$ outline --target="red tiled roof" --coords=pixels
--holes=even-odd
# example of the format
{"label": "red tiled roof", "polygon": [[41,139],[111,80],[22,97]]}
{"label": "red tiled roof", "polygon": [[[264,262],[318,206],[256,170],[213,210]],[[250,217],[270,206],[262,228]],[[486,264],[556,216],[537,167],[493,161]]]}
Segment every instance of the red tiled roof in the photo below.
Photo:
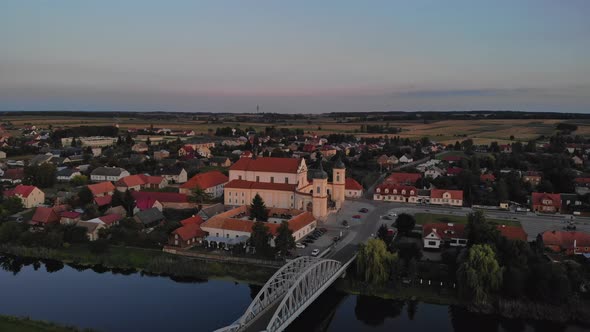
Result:
{"label": "red tiled roof", "polygon": [[119,221],[124,218],[121,215],[117,214],[109,214],[99,217],[100,220],[107,225],[111,225],[118,221]]}
{"label": "red tiled roof", "polygon": [[205,221],[200,216],[196,215],[195,215],[191,217],[180,221],[180,222],[182,225],[195,224],[199,224],[199,225]]}
{"label": "red tiled roof", "polygon": [[112,200],[112,196],[107,195],[105,196],[99,197],[95,197],[94,199],[95,203],[99,206],[103,206],[108,205],[110,204]]}
{"label": "red tiled roof", "polygon": [[422,175],[419,173],[393,173],[384,181],[386,182],[390,182],[396,184],[413,184],[418,180],[422,178]]}
{"label": "red tiled roof", "polygon": [[55,223],[59,222],[60,219],[56,212],[55,212],[53,208],[47,207],[37,207],[31,221],[32,224],[44,224]]}
{"label": "red tiled roof", "polygon": [[445,193],[449,193],[451,197],[451,199],[462,200],[463,200],[463,191],[461,190],[456,190],[436,189],[432,189],[431,192],[431,198],[443,198],[443,194]]}
{"label": "red tiled roof", "polygon": [[193,238],[204,237],[206,236],[206,232],[202,230],[199,224],[193,223],[191,223],[180,227],[173,231],[173,234],[178,234],[179,237],[184,241],[186,241]]}
{"label": "red tiled roof", "polygon": [[[380,191],[379,190],[378,194],[383,195],[402,195],[408,197],[413,196],[417,196],[418,191],[416,187],[412,186],[396,185],[397,184],[387,183],[383,183],[377,187]],[[386,194],[385,190],[388,189],[387,193]],[[401,193],[405,190],[405,194]],[[413,190],[413,194],[411,193]],[[394,192],[395,189],[395,194]]]}
{"label": "red tiled roof", "polygon": [[[553,206],[557,208],[561,208],[561,198],[560,194],[542,193],[537,192],[533,192],[532,195],[532,204],[534,205],[538,205]],[[549,200],[551,204],[544,204],[543,201],[545,200]]]}
{"label": "red tiled roof", "polygon": [[501,235],[509,239],[514,240],[520,240],[527,241],[527,234],[523,229],[523,228],[516,226],[498,225],[497,228],[500,231]]}
{"label": "red tiled roof", "polygon": [[[206,189],[220,185],[228,182],[229,178],[221,172],[217,171],[209,171],[211,172],[201,173],[194,176],[185,183],[180,186],[180,188],[192,189],[197,188]],[[244,158],[243,160],[249,160],[251,159]]]}
{"label": "red tiled roof", "polygon": [[19,179],[23,179],[24,177],[24,168],[14,168],[12,169],[7,169],[4,174],[3,178],[13,180]]}
{"label": "red tiled roof", "polygon": [[574,179],[575,183],[582,184],[586,184],[590,183],[590,177],[587,177],[583,178],[576,178]]}
{"label": "red tiled roof", "polygon": [[96,195],[101,194],[112,192],[115,190],[115,186],[110,182],[108,181],[104,181],[106,182],[102,182],[94,184],[88,185],[88,189],[96,196]]}
{"label": "red tiled roof", "polygon": [[5,191],[4,195],[6,196],[10,196],[19,195],[26,198],[30,195],[33,190],[37,188],[38,187],[26,185],[17,185],[13,190],[9,190]]}
{"label": "red tiled roof", "polygon": [[132,191],[132,195],[135,200],[144,200],[146,199],[154,201],[165,202],[169,202],[181,203],[189,201],[186,194],[175,193],[163,192],[154,192]]}
{"label": "red tiled roof", "polygon": [[60,213],[60,217],[72,219],[78,218],[81,214],[81,213],[73,211],[64,211]]}
{"label": "red tiled roof", "polygon": [[558,248],[562,250],[574,248],[574,240],[576,243],[576,247],[590,247],[590,234],[582,232],[556,231],[546,231],[542,233],[543,241],[544,245],[550,247]]}
{"label": "red tiled roof", "polygon": [[266,190],[289,191],[295,191],[297,184],[275,183],[268,183],[251,181],[243,180],[236,180],[231,181],[225,185],[225,188],[234,189],[255,189]]}
{"label": "red tiled roof", "polygon": [[440,223],[431,223],[423,225],[423,238],[433,232],[435,232],[439,238],[445,240],[449,240],[452,238],[465,238],[465,224]]}
{"label": "red tiled roof", "polygon": [[144,185],[146,183],[144,175],[130,175],[120,179],[116,182],[116,186],[119,187],[131,187]]}
{"label": "red tiled roof", "polygon": [[296,174],[301,160],[294,158],[263,157],[255,159],[249,158],[241,158],[229,168],[231,169],[229,170],[270,172],[281,173],[289,173]]}
{"label": "red tiled roof", "polygon": [[485,182],[494,182],[495,180],[495,176],[493,174],[489,173],[487,174],[482,174],[480,177],[480,181]]}
{"label": "red tiled roof", "polygon": [[362,190],[363,188],[363,186],[357,182],[357,181],[352,178],[346,178],[345,181],[345,189],[350,190]]}

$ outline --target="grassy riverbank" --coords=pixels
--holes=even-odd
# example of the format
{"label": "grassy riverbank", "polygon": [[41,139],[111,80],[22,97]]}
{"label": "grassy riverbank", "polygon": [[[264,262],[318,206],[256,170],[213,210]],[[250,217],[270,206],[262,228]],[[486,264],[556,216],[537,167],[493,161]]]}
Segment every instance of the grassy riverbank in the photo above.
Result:
{"label": "grassy riverbank", "polygon": [[93,330],[82,330],[72,327],[62,326],[54,323],[42,321],[30,320],[29,318],[9,316],[0,315],[0,331],[21,332],[77,332],[84,331],[89,332]]}
{"label": "grassy riverbank", "polygon": [[243,264],[209,261],[183,257],[165,253],[160,250],[111,246],[108,251],[102,254],[91,253],[87,245],[79,244],[68,248],[52,249],[37,247],[27,247],[12,245],[6,245],[0,246],[0,252],[16,256],[40,259],[48,259],[60,261],[65,263],[88,267],[99,266],[111,269],[133,270],[150,274],[163,275],[185,278],[229,278],[250,283],[263,284],[275,271],[275,269]]}

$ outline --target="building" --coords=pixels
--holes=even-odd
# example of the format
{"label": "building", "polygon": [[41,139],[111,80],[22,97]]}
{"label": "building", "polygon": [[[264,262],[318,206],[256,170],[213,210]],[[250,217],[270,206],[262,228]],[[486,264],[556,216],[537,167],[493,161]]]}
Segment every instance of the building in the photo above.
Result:
{"label": "building", "polygon": [[534,212],[553,213],[559,213],[561,209],[561,198],[560,194],[541,193],[537,192],[533,192],[531,199],[532,209]]}
{"label": "building", "polygon": [[[89,146],[92,147],[103,147],[110,146],[115,144],[118,138],[116,137],[109,137],[95,136],[93,137],[82,137],[78,138],[78,139],[83,147]],[[62,146],[71,146],[73,137],[61,138]]]}
{"label": "building", "polygon": [[399,158],[399,162],[402,163],[409,163],[413,162],[413,160],[412,156],[408,155],[409,154],[405,154]]}
{"label": "building", "polygon": [[227,206],[249,205],[256,194],[261,196],[267,207],[305,210],[313,213],[315,219],[324,219],[330,211],[339,209],[345,198],[345,167],[341,160],[337,160],[333,167],[333,183],[328,183],[328,175],[319,161],[316,169],[310,171],[311,183],[308,179],[308,169],[304,159],[267,157],[260,158],[241,158],[229,168],[229,182],[225,187],[224,201]]}
{"label": "building", "polygon": [[198,212],[198,216],[200,216],[205,221],[218,214],[226,211],[226,207],[222,204],[221,203],[217,203],[209,206],[204,207]]}
{"label": "building", "polygon": [[541,234],[544,246],[552,251],[569,255],[590,253],[590,234],[582,232],[558,231],[546,231]]}
{"label": "building", "polygon": [[533,186],[538,186],[542,179],[542,172],[528,171],[524,173],[522,178],[524,182],[530,183]]}
{"label": "building", "polygon": [[35,186],[23,185],[18,184],[14,189],[4,191],[4,197],[15,197],[19,198],[22,202],[23,206],[28,209],[38,206],[44,203],[45,199],[45,193]]}
{"label": "building", "polygon": [[0,151],[0,159],[6,159],[7,155],[6,156],[6,152],[2,151]]}
{"label": "building", "polygon": [[463,191],[461,190],[432,189],[430,195],[430,204],[440,205],[461,206],[463,205]]}
{"label": "building", "polygon": [[207,233],[201,229],[201,224],[205,221],[199,216],[195,216],[179,221],[183,225],[176,229],[170,234],[169,241],[169,245],[177,246],[182,248],[186,248],[192,246],[196,244],[201,244],[203,239],[206,237]]}
{"label": "building", "polygon": [[[205,239],[210,246],[212,241],[216,247],[222,244],[231,244],[230,240],[240,239],[247,240],[250,236],[254,222],[249,219],[249,206],[241,206],[231,210],[217,214],[201,224],[201,229],[209,234]],[[297,241],[303,238],[315,229],[317,225],[316,220],[312,213],[305,211],[293,209],[270,208],[269,211],[269,219],[265,223],[268,227],[273,237],[277,235],[278,228],[283,221],[287,222],[295,240]],[[271,245],[274,245],[274,241],[271,241]]]}
{"label": "building", "polygon": [[373,197],[374,200],[379,200],[396,202],[413,203],[418,203],[418,190],[415,186],[399,185],[387,182],[384,182],[376,188]]}
{"label": "building", "polygon": [[190,195],[194,189],[199,188],[203,190],[214,198],[217,198],[222,196],[224,192],[224,187],[228,182],[228,177],[222,173],[218,171],[209,171],[211,172],[200,173],[194,176],[188,181],[180,186],[179,192],[181,193]]}
{"label": "building", "polygon": [[65,211],[60,213],[60,218],[59,223],[65,225],[69,225],[76,224],[80,219],[81,213],[73,211]]}
{"label": "building", "polygon": [[170,183],[177,183],[179,184],[186,183],[188,178],[188,174],[186,170],[184,168],[178,167],[171,167],[173,168],[168,168],[163,170],[160,172],[163,177]]}
{"label": "building", "polygon": [[188,196],[184,194],[179,193],[159,192],[152,192],[134,191],[131,193],[136,202],[134,212],[143,211],[152,208],[156,208],[162,211],[167,203],[188,203]]}
{"label": "building", "polygon": [[131,174],[123,168],[115,167],[98,167],[92,171],[91,175],[90,180],[94,182],[109,181],[117,181],[124,177],[128,176]]}
{"label": "building", "polygon": [[87,186],[90,191],[91,191],[95,198],[98,197],[111,196],[114,194],[115,186],[110,182],[106,181],[104,182],[97,183],[95,184],[91,184]]}
{"label": "building", "polygon": [[432,223],[423,225],[423,247],[426,249],[439,249],[444,246],[457,247],[465,247],[468,241],[465,235],[465,225],[461,224],[445,223]]}
{"label": "building", "polygon": [[78,221],[76,224],[77,226],[86,228],[86,234],[89,240],[91,241],[95,241],[100,238],[99,237],[99,233],[100,229],[102,229],[106,227],[103,223],[94,222],[90,221]]}
{"label": "building", "polygon": [[49,207],[37,207],[32,218],[31,219],[30,224],[38,226],[43,226],[51,224],[55,224],[60,223],[60,217],[58,213],[55,208]]}
{"label": "building", "polygon": [[170,156],[170,152],[166,150],[158,150],[160,151],[155,151],[153,155],[155,161],[156,160],[160,160],[168,158]]}
{"label": "building", "polygon": [[400,172],[402,173],[392,173],[389,177],[385,179],[384,183],[387,182],[392,184],[409,185],[415,185],[415,183],[423,177],[420,173],[406,173]]}
{"label": "building", "polygon": [[135,214],[134,219],[137,222],[141,224],[146,228],[154,227],[164,222],[165,218],[161,211],[156,208],[152,208],[145,210],[141,211]]}
{"label": "building", "polygon": [[148,151],[149,150],[149,146],[144,142],[141,142],[134,144],[131,149],[133,152],[140,153],[144,153]]}
{"label": "building", "polygon": [[70,168],[64,168],[56,173],[57,181],[62,182],[67,182],[71,181],[74,177],[79,176],[81,175],[80,171],[76,169]]}
{"label": "building", "polygon": [[355,180],[351,178],[346,178],[345,181],[345,197],[348,198],[358,198],[362,197],[363,193],[363,186]]}
{"label": "building", "polygon": [[151,176],[143,174],[137,175],[132,175],[124,177],[119,180],[115,183],[117,190],[121,192],[124,192],[128,190],[133,190],[138,191],[144,189],[161,189],[167,186],[168,182],[164,177],[160,176]]}
{"label": "building", "polygon": [[210,166],[219,167],[230,167],[232,163],[231,164],[231,160],[227,157],[213,157],[209,159],[209,164]]}
{"label": "building", "polygon": [[0,180],[0,181],[5,182],[7,182],[13,184],[17,184],[21,183],[24,178],[24,168],[8,168],[4,173],[4,174]]}
{"label": "building", "polygon": [[584,162],[583,159],[578,156],[573,156],[571,159],[575,166],[583,166]]}

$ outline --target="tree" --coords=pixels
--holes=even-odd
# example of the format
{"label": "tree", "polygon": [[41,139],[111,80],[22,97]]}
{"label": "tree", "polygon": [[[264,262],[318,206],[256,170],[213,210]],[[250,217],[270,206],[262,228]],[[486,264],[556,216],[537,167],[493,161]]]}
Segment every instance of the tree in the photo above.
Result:
{"label": "tree", "polygon": [[416,223],[415,219],[412,215],[405,213],[401,213],[397,218],[395,224],[399,232],[403,233],[407,233],[412,230],[414,229]]}
{"label": "tree", "polygon": [[78,197],[81,205],[85,205],[89,204],[93,202],[94,196],[93,194],[87,186],[84,187],[79,190],[78,195]]}
{"label": "tree", "polygon": [[378,284],[382,283],[388,280],[392,269],[392,265],[397,259],[397,255],[388,251],[384,242],[378,239],[369,239],[366,244],[360,244],[356,261],[356,272],[362,280],[369,283]]}
{"label": "tree", "polygon": [[485,244],[477,244],[469,248],[466,259],[460,266],[458,270],[458,284],[463,295],[473,300],[477,304],[488,304],[491,295],[495,292],[499,290],[502,284],[503,271],[496,259],[495,253],[489,245]]}
{"label": "tree", "polygon": [[379,228],[377,232],[377,238],[381,239],[383,241],[387,244],[389,243],[388,239],[388,229],[387,225],[383,224],[379,227]]}
{"label": "tree", "polygon": [[277,230],[277,235],[275,239],[275,243],[276,249],[280,251],[283,255],[295,247],[295,240],[293,236],[293,232],[289,228],[288,222],[283,221]]}
{"label": "tree", "polygon": [[192,194],[191,199],[198,203],[201,203],[212,200],[213,198],[211,194],[206,192],[206,191],[199,187],[197,187],[192,190]]}
{"label": "tree", "polygon": [[268,212],[266,208],[265,204],[262,198],[257,194],[256,194],[252,201],[252,203],[250,207],[250,218],[251,220],[262,221],[267,221],[268,219]]}
{"label": "tree", "polygon": [[24,206],[21,199],[17,197],[13,196],[7,198],[5,198],[2,203],[2,207],[4,211],[5,210],[8,215],[11,215],[21,211],[24,209]]}
{"label": "tree", "polygon": [[72,178],[70,182],[73,186],[79,186],[86,185],[88,182],[88,177],[84,175],[77,175]]}
{"label": "tree", "polygon": [[41,165],[36,165],[25,167],[24,174],[26,183],[42,188],[52,187],[55,183],[56,179],[56,174],[57,170],[55,165],[49,163],[45,163]]}
{"label": "tree", "polygon": [[494,225],[488,223],[483,212],[481,211],[476,211],[468,214],[468,221],[467,225],[465,229],[467,236],[469,245],[486,244],[495,244],[499,236],[499,232]]}
{"label": "tree", "polygon": [[90,242],[88,247],[89,247],[90,252],[94,254],[101,254],[107,252],[109,249],[109,244],[107,240],[105,239],[98,239]]}
{"label": "tree", "polygon": [[250,241],[251,245],[255,248],[257,253],[264,255],[269,255],[271,250],[270,243],[271,235],[268,226],[264,222],[260,221],[256,221],[252,227],[252,233],[251,231]]}
{"label": "tree", "polygon": [[17,240],[22,232],[22,227],[19,223],[15,222],[7,222],[0,224],[0,243],[2,244],[10,242]]}

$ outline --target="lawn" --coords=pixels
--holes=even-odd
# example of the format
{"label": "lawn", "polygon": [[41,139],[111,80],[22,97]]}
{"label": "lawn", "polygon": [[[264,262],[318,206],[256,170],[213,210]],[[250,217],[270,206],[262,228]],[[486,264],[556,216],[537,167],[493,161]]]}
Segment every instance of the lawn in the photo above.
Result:
{"label": "lawn", "polygon": [[[418,213],[414,215],[416,223],[421,225],[429,223],[444,223],[467,224],[467,216],[460,216],[440,214]],[[499,225],[517,226],[521,226],[518,221],[497,219],[486,219],[491,223]]]}

